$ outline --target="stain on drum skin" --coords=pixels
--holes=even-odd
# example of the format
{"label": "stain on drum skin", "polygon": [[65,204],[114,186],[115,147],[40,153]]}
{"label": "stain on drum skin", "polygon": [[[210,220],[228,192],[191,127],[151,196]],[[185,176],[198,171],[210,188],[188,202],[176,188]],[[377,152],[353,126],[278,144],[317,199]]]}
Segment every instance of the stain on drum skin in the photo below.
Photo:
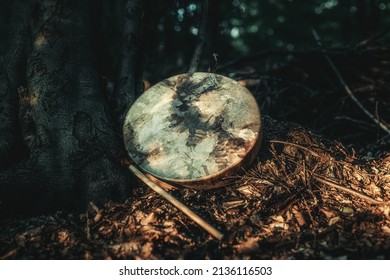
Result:
{"label": "stain on drum skin", "polygon": [[162,180],[194,188],[213,188],[226,184],[226,178],[248,165],[253,161],[259,149],[261,140],[261,117],[256,101],[250,92],[234,80],[217,74],[197,72],[191,75],[183,74],[169,78],[151,87],[140,96],[129,110],[125,120],[124,131],[124,137],[125,145],[132,160],[140,169]]}

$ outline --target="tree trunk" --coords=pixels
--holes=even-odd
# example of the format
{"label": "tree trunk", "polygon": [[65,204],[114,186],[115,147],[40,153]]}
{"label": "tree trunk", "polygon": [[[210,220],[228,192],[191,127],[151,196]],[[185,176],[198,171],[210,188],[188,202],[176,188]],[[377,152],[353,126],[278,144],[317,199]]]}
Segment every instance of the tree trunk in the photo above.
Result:
{"label": "tree trunk", "polygon": [[131,175],[119,162],[118,158],[125,156],[120,129],[123,116],[135,98],[142,76],[138,70],[138,37],[142,11],[140,1],[124,1],[123,19],[124,19],[120,54],[122,63],[118,72],[118,82],[114,95],[109,96],[110,104],[103,94],[99,65],[104,65],[99,58],[102,54],[96,21],[96,17],[99,12],[98,1],[52,0],[44,1],[14,1],[11,36],[7,53],[4,59],[0,73],[0,159],[2,163],[0,174],[0,206],[4,215],[13,210],[48,210],[68,208],[83,208],[88,202],[103,203],[111,199],[125,199],[130,192]]}

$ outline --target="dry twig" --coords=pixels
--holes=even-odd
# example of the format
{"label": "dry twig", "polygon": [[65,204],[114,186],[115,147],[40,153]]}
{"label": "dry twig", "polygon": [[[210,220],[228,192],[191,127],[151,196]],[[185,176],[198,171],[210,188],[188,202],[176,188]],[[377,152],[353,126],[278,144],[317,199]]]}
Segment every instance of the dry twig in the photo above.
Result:
{"label": "dry twig", "polygon": [[[384,131],[389,134],[390,134],[390,129],[382,122],[367,110],[363,105],[356,97],[348,85],[345,81],[333,62],[327,54],[324,54],[324,56],[334,72],[347,93],[350,97],[361,110],[372,120]],[[320,46],[322,46],[319,36],[316,31],[312,28],[313,35]]]}
{"label": "dry twig", "polygon": [[378,205],[390,205],[390,201],[379,201],[372,198],[366,195],[354,190],[340,185],[334,182],[324,178],[323,177],[318,175],[319,174],[312,174],[315,179],[320,182],[324,184],[337,189],[338,190],[357,196],[365,200],[370,203]]}
{"label": "dry twig", "polygon": [[305,147],[298,144],[288,142],[277,140],[269,140],[269,142],[273,143],[277,143],[287,145],[293,146],[301,149],[304,150],[312,155],[316,157],[322,157],[319,154],[313,151],[308,148]]}

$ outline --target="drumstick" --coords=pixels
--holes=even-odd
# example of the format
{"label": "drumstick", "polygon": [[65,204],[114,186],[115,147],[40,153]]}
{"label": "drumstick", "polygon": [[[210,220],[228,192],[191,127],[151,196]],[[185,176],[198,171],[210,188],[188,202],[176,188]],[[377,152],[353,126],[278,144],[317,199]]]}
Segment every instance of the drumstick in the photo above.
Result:
{"label": "drumstick", "polygon": [[180,210],[200,226],[208,232],[214,237],[219,240],[222,240],[224,236],[223,234],[196,214],[188,207],[178,200],[173,196],[164,190],[162,188],[152,181],[134,166],[135,165],[130,164],[128,169],[144,183],[154,191],[160,195]]}

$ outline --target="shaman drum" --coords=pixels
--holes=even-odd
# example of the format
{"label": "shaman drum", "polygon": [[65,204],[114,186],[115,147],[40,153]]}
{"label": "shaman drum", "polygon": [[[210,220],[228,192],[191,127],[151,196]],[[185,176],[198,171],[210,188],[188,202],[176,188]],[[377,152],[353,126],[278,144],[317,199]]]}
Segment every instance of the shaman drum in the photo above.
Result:
{"label": "shaman drum", "polygon": [[260,146],[261,138],[261,119],[260,112],[255,99],[249,91],[234,80],[217,74],[196,72],[192,74],[181,74],[167,79],[158,83],[147,90],[139,97],[128,111],[124,125],[124,139],[127,150],[131,159],[143,172],[148,173],[161,180],[172,184],[201,189],[206,189],[224,186],[229,182],[228,178],[242,169],[247,167],[255,158]]}

